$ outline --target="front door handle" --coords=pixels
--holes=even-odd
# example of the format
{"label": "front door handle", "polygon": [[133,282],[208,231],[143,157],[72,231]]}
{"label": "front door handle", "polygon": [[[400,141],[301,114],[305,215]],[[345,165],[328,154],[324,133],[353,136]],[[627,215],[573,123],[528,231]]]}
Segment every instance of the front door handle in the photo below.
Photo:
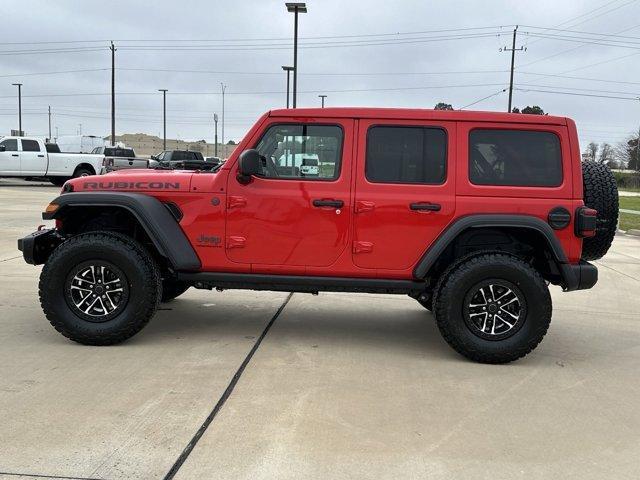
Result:
{"label": "front door handle", "polygon": [[344,201],[340,200],[326,199],[314,199],[312,203],[314,207],[325,207],[342,208],[344,205]]}
{"label": "front door handle", "polygon": [[410,203],[410,209],[414,211],[440,211],[441,209],[441,205],[439,204],[424,202],[418,202],[414,203]]}
{"label": "front door handle", "polygon": [[13,154],[10,156],[14,157],[18,157],[20,155],[18,154]]}
{"label": "front door handle", "polygon": [[44,158],[44,155],[43,154],[39,154],[38,157],[40,158]]}

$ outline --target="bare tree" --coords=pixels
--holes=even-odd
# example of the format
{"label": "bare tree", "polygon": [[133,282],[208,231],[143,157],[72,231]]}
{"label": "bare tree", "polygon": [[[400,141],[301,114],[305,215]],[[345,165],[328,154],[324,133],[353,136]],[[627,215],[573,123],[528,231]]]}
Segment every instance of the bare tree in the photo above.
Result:
{"label": "bare tree", "polygon": [[600,149],[600,153],[598,161],[600,163],[608,165],[614,158],[613,149],[611,145],[605,142],[601,145]]}
{"label": "bare tree", "polygon": [[595,161],[597,158],[597,154],[599,149],[599,145],[594,142],[590,142],[592,143],[589,143],[585,151],[585,153],[590,161]]}

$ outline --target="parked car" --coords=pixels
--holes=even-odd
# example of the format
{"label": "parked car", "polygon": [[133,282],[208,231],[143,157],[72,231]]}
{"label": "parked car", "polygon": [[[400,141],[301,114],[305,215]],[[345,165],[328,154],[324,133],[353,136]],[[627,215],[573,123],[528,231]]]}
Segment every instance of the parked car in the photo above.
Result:
{"label": "parked car", "polygon": [[152,167],[158,166],[168,168],[172,168],[176,166],[178,162],[182,162],[186,160],[191,161],[200,161],[204,162],[204,158],[201,152],[181,150],[166,150],[157,155],[152,156],[151,159],[157,162],[150,165]]}
{"label": "parked car", "polygon": [[[172,170],[132,170],[103,177],[70,180],[42,216],[57,223],[54,229],[38,231],[18,242],[27,263],[44,264],[40,279],[40,301],[46,317],[59,332],[77,342],[94,345],[116,344],[138,333],[154,314],[159,302],[173,299],[191,287],[202,289],[248,289],[314,293],[325,291],[401,294],[411,296],[432,313],[443,338],[460,354],[483,363],[506,363],[527,355],[541,342],[550,325],[552,310],[549,283],[568,291],[592,288],[597,281],[597,267],[589,262],[605,256],[617,229],[618,198],[615,180],[607,166],[593,162],[581,163],[576,123],[565,117],[480,112],[361,108],[281,109],[262,115],[221,169],[207,173]],[[302,158],[317,159],[318,175],[303,174]],[[281,164],[302,155],[300,166]]]}
{"label": "parked car", "polygon": [[62,152],[77,153],[89,153],[96,147],[104,146],[107,142],[101,137],[90,135],[66,135],[56,138],[56,143],[60,148]]}
{"label": "parked car", "polygon": [[102,157],[98,155],[69,153],[59,153],[59,148],[53,144],[46,144],[42,139],[30,137],[10,137],[0,139],[0,176],[9,177],[47,177],[54,185],[61,185],[70,178],[97,174],[102,166]]}
{"label": "parked car", "polygon": [[220,157],[213,156],[209,156],[204,158],[205,162],[215,165],[221,165],[223,162]]}
{"label": "parked car", "polygon": [[103,156],[102,167],[99,173],[103,174],[123,169],[148,168],[149,160],[145,158],[140,158],[136,157],[134,150],[130,148],[107,146],[97,147],[91,152],[94,154]]}

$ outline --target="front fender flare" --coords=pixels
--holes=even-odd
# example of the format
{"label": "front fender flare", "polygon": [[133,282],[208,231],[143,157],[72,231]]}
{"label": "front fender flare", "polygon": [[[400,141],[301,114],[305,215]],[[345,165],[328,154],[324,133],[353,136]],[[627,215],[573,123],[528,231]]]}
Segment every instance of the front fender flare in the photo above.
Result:
{"label": "front fender flare", "polygon": [[166,207],[155,197],[139,193],[125,192],[77,192],[62,194],[51,202],[59,207],[53,212],[43,212],[42,216],[44,220],[58,219],[62,217],[65,210],[71,207],[93,206],[116,207],[122,208],[130,212],[137,220],[144,229],[162,256],[166,257],[173,268],[180,271],[193,271],[201,269],[201,262],[189,241],[178,223]]}

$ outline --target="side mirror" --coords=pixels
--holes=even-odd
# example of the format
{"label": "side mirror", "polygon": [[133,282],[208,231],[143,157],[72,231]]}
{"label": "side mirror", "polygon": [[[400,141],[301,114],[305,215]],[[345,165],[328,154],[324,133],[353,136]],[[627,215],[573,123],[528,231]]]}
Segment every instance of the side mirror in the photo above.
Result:
{"label": "side mirror", "polygon": [[152,155],[151,154],[150,159],[155,160],[157,160],[157,156],[156,155]]}
{"label": "side mirror", "polygon": [[253,149],[249,149],[242,152],[239,158],[239,166],[237,179],[240,183],[245,185],[250,182],[252,176],[262,174],[262,162],[261,157],[257,150]]}
{"label": "side mirror", "polygon": [[0,152],[4,152],[6,150],[6,146],[4,145],[0,145]]}

